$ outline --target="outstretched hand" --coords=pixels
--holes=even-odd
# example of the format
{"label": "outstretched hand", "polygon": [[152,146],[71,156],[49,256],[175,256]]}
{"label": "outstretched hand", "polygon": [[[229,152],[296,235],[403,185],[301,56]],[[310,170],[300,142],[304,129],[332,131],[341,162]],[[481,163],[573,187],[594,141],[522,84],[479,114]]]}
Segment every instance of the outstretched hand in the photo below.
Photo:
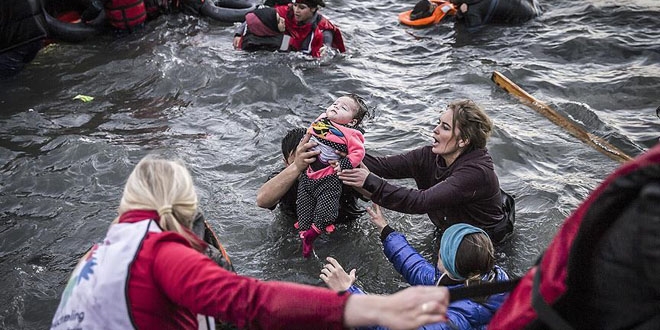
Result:
{"label": "outstretched hand", "polygon": [[345,169],[337,172],[339,178],[345,185],[360,188],[362,188],[370,172],[366,167],[359,166],[361,167],[350,169]]}
{"label": "outstretched hand", "polygon": [[383,215],[380,206],[375,203],[371,205],[374,207],[367,207],[367,211],[370,216],[370,220],[381,232],[388,224],[388,223],[386,219]]}
{"label": "outstretched hand", "polygon": [[356,269],[351,269],[350,274],[346,273],[342,266],[339,264],[337,260],[331,257],[327,257],[326,259],[328,262],[321,271],[320,277],[331,290],[339,292],[341,291],[345,291],[355,282],[356,278]]}

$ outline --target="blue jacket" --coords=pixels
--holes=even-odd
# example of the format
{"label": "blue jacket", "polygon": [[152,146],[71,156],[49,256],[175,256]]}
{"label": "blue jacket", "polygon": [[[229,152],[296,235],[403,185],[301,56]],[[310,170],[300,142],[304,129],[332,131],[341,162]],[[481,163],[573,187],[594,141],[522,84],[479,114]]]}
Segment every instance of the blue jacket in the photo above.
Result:
{"label": "blue jacket", "polygon": [[[411,285],[435,285],[442,274],[435,266],[428,262],[409,244],[404,235],[398,232],[391,232],[383,242],[385,255],[395,268],[405,279]],[[451,303],[448,307],[447,312],[448,323],[437,323],[428,325],[420,329],[484,329],[506,298],[509,293],[501,293],[489,297],[486,301],[482,303],[471,300],[462,300]],[[495,266],[496,278],[498,282],[508,280],[508,276],[500,267]],[[352,285],[347,291],[356,294],[363,293],[361,289]],[[367,329],[385,329],[382,327],[372,327]],[[462,283],[448,288],[463,286]]]}

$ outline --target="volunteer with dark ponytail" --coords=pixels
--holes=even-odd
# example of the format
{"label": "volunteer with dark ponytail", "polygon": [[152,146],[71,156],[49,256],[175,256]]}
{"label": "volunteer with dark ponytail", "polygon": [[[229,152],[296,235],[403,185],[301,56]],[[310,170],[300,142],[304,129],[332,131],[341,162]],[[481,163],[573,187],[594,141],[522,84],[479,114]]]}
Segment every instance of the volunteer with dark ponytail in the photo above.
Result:
{"label": "volunteer with dark ponytail", "polygon": [[[328,289],[276,281],[265,282],[235,274],[222,268],[202,253],[205,245],[190,230],[197,208],[198,201],[190,174],[181,163],[148,156],[139,162],[127,180],[118,210],[119,216],[110,226],[105,239],[91,248],[74,270],[53,319],[51,329],[91,328],[124,329],[198,329],[198,315],[209,315],[243,329],[289,329],[320,328],[333,329],[380,324],[399,329],[413,328],[427,323],[444,321],[449,292],[445,288],[417,287],[389,296],[339,294]],[[207,316],[203,324],[213,329],[213,321]]]}

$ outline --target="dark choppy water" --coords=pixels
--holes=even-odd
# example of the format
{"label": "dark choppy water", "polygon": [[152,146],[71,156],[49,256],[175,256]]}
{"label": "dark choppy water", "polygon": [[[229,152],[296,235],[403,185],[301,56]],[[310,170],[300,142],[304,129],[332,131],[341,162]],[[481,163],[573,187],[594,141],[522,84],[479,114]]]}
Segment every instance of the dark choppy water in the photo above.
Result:
{"label": "dark choppy water", "polygon": [[[660,120],[655,115],[660,87],[660,4],[655,0],[609,1],[602,0],[542,2],[546,11],[540,18],[518,27],[491,27],[473,35],[456,34],[450,21],[426,30],[413,30],[396,24],[396,13],[410,8],[414,2],[384,1],[330,0],[324,13],[343,29],[350,54],[321,64],[289,54],[246,54],[231,49],[233,27],[187,16],[162,17],[148,25],[144,32],[119,39],[105,37],[82,44],[58,44],[45,48],[19,76],[0,82],[0,273],[0,329],[42,329],[48,327],[69,272],[84,251],[102,237],[115,214],[124,181],[135,163],[149,152],[160,152],[186,160],[194,174],[204,211],[213,223],[240,273],[264,279],[278,279],[317,284],[321,261],[301,259],[298,239],[286,220],[276,212],[255,208],[256,191],[267,175],[281,165],[279,143],[286,129],[307,124],[339,94],[351,91],[367,96],[377,108],[377,116],[367,124],[367,149],[376,154],[389,154],[427,144],[439,110],[456,98],[472,98],[485,107],[497,126],[489,146],[503,187],[517,196],[517,229],[514,238],[499,253],[500,262],[512,275],[521,275],[544,249],[562,221],[617,164],[581,142],[502,91],[490,81],[491,72],[498,70],[540,99],[629,154],[636,155],[655,144],[660,134]],[[380,242],[365,218],[316,244],[319,256],[335,255],[347,268],[358,267],[359,281],[367,291],[384,293],[406,286],[380,252]],[[414,245],[430,258],[433,244],[432,226],[426,217],[388,213],[394,226],[407,234]],[[72,100],[77,93],[96,97],[90,104]]]}

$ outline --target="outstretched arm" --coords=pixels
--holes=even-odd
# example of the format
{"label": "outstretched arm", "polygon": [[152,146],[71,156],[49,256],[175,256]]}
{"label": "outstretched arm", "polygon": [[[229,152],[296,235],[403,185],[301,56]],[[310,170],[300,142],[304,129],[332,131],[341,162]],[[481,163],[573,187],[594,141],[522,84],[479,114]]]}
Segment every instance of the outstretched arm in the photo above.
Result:
{"label": "outstretched arm", "polygon": [[355,281],[356,279],[356,270],[352,269],[349,275],[342,267],[337,260],[331,257],[327,257],[326,259],[328,262],[321,271],[320,277],[331,290],[339,292],[348,290]]}

